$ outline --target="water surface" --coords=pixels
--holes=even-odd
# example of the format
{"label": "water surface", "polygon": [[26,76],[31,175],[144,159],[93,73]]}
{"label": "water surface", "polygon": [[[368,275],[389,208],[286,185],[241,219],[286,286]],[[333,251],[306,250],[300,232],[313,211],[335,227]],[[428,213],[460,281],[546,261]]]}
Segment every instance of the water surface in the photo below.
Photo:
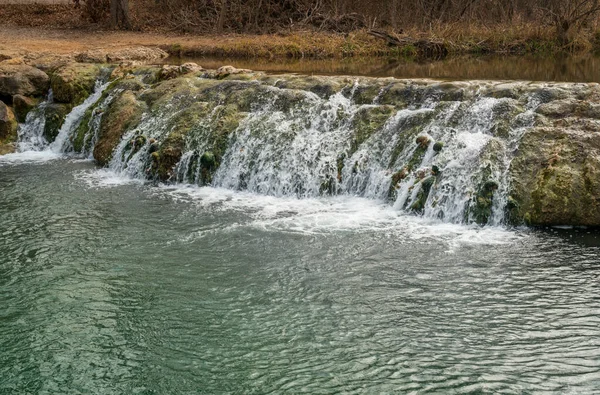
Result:
{"label": "water surface", "polygon": [[376,58],[318,59],[233,59],[214,57],[182,58],[167,58],[166,63],[179,63],[193,61],[209,69],[215,69],[226,64],[231,64],[237,67],[276,73],[288,72],[306,74],[333,75],[351,75],[380,77],[444,79],[449,80],[515,80],[538,81],[587,82],[600,82],[600,57],[589,54],[584,55],[563,56],[524,55],[520,56],[508,55],[460,56],[437,60],[420,61],[396,59]]}
{"label": "water surface", "polygon": [[35,157],[26,162],[14,156],[0,164],[0,393],[80,394],[253,393],[596,393],[600,390],[600,250],[597,235],[586,230],[512,230],[432,223],[399,213],[375,201],[354,198],[284,199],[210,188],[153,186],[120,178],[87,162]]}

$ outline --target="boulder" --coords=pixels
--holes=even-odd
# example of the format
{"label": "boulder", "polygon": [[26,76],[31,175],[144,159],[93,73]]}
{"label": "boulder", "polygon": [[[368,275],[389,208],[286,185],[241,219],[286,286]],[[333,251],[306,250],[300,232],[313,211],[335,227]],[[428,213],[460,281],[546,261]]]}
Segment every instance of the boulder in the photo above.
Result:
{"label": "boulder", "polygon": [[97,79],[100,73],[100,68],[94,64],[70,63],[60,68],[53,73],[51,79],[51,85],[55,101],[62,103],[69,103],[74,106],[80,104],[90,95],[94,88]]}
{"label": "boulder", "polygon": [[30,97],[25,96],[21,95],[14,95],[13,98],[13,106],[16,117],[19,122],[25,122],[27,114],[37,105],[38,101]]}
{"label": "boulder", "polygon": [[38,97],[46,94],[50,86],[50,79],[46,73],[36,68],[25,65],[20,65],[0,64],[0,97],[10,99],[15,95],[20,95]]}
{"label": "boulder", "polygon": [[239,69],[234,67],[230,65],[226,65],[219,68],[216,72],[216,78],[221,79],[233,74],[241,74],[252,73],[252,70],[246,69]]}
{"label": "boulder", "polygon": [[562,118],[574,114],[578,106],[577,100],[569,99],[563,100],[558,100],[547,103],[542,104],[537,108],[536,112],[547,117],[554,118]]}
{"label": "boulder", "polygon": [[17,140],[17,122],[15,117],[11,109],[4,103],[0,101],[0,155],[8,153],[14,152],[15,146],[14,144]]}
{"label": "boulder", "polygon": [[518,153],[511,165],[511,171],[513,190],[510,195],[516,203],[515,213],[514,217],[523,219],[526,224],[543,226],[564,225],[599,226],[600,222],[600,134],[569,128],[536,127],[526,132],[521,141]]}

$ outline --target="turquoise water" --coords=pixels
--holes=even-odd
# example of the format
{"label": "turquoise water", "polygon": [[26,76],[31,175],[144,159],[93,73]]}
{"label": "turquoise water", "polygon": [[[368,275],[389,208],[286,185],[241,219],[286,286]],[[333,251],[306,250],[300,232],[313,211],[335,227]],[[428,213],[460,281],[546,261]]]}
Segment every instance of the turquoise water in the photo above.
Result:
{"label": "turquoise water", "polygon": [[596,393],[600,392],[600,247],[596,233],[581,229],[528,230],[441,224],[402,214],[376,201],[354,198],[284,199],[211,188],[155,186],[121,178],[86,161],[58,160],[24,162],[19,156],[0,160],[0,393],[9,394],[326,393]]}

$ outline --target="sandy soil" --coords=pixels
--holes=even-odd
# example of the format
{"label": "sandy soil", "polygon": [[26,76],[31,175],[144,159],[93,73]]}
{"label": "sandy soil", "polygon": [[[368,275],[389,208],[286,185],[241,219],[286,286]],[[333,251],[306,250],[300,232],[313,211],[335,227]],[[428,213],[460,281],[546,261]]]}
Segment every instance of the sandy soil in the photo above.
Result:
{"label": "sandy soil", "polygon": [[[205,47],[215,43],[215,37],[183,36],[148,33],[112,31],[70,30],[7,26],[0,25],[0,51],[14,55],[22,54],[23,51],[40,53],[44,52],[58,54],[67,54],[92,49],[113,49],[137,46],[163,46],[180,45],[188,47]],[[217,37],[220,43],[234,41],[236,37]]]}

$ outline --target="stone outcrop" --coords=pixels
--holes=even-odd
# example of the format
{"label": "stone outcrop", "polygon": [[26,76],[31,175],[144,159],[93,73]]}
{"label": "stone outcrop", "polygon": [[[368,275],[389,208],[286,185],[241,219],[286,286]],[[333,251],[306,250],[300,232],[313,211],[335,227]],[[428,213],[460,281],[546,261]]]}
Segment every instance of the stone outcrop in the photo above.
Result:
{"label": "stone outcrop", "polygon": [[78,54],[74,57],[78,62],[85,63],[119,63],[125,61],[133,61],[152,62],[159,61],[169,56],[168,53],[159,48],[151,47],[142,47],[134,47],[115,50],[98,49],[90,50]]}
{"label": "stone outcrop", "polygon": [[46,73],[36,68],[26,65],[20,65],[0,64],[0,98],[6,99],[11,102],[14,95],[18,95],[38,97],[46,94],[50,86],[50,79]]}
{"label": "stone outcrop", "polygon": [[99,66],[93,64],[73,63],[69,63],[52,73],[51,82],[51,86],[54,96],[54,100],[60,103],[68,103],[74,106],[79,104],[87,98],[93,90],[95,84],[101,71]]}
{"label": "stone outcrop", "polygon": [[[410,197],[398,207],[410,212],[442,218],[447,214],[439,208],[449,196],[444,190],[461,197],[453,207],[463,213],[451,221],[488,224],[503,211],[507,223],[518,225],[577,225],[600,226],[600,86],[596,84],[568,84],[472,81],[454,82],[289,75],[268,75],[227,66],[211,71],[192,63],[175,66],[149,66],[127,60],[111,71],[113,82],[101,98],[89,108],[70,140],[76,152],[92,153],[99,165],[107,165],[114,157],[124,163],[135,157],[147,177],[166,182],[178,181],[210,184],[228,155],[254,156],[235,185],[242,190],[263,152],[247,153],[244,145],[232,148],[241,134],[254,144],[281,146],[311,130],[325,140],[330,133],[339,133],[335,139],[317,144],[315,152],[303,152],[304,165],[329,158],[316,190],[319,195],[345,193],[344,188],[363,186],[374,173],[367,167],[377,161],[381,195],[395,205],[400,196]],[[65,63],[50,72],[55,101],[46,106],[44,136],[52,142],[68,113],[91,93],[102,68],[94,63]],[[5,96],[10,96],[18,120],[22,122],[37,100],[19,92],[22,84],[27,95],[38,96],[44,92],[43,78],[29,78],[23,66],[7,65],[13,84],[5,83]],[[0,111],[0,134],[5,152],[16,140],[16,122],[12,109],[4,104]],[[461,167],[471,172],[459,180],[454,173]],[[326,151],[342,142],[334,153]]]}

